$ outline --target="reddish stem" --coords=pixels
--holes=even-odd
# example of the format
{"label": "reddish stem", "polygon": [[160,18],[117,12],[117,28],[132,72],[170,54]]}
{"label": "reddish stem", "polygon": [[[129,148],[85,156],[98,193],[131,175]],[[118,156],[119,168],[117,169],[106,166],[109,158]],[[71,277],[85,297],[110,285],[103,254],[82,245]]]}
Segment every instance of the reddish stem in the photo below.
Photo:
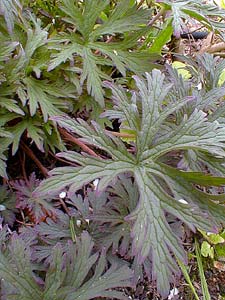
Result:
{"label": "reddish stem", "polygon": [[135,138],[135,135],[134,134],[124,133],[111,131],[105,130],[105,132],[117,137],[128,138]]}
{"label": "reddish stem", "polygon": [[61,128],[59,129],[60,133],[64,136],[64,138],[71,142],[75,143],[77,145],[84,151],[92,156],[97,157],[101,157],[94,152],[94,151],[81,141],[77,138],[76,138],[65,130],[66,129]]}
{"label": "reddish stem", "polygon": [[20,145],[22,149],[34,162],[40,170],[45,177],[49,176],[48,175],[48,172],[47,167],[46,169],[35,155],[31,149],[22,141],[21,141]]}
{"label": "reddish stem", "polygon": [[[111,42],[113,38],[113,36],[110,36],[106,41],[105,43],[107,44]],[[100,50],[97,50],[93,53],[97,55],[100,53]]]}

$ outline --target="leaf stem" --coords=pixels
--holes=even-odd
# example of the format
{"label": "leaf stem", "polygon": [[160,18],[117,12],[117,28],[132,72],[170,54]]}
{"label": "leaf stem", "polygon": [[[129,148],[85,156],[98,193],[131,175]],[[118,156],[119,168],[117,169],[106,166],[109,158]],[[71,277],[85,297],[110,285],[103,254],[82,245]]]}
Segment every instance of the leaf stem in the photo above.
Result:
{"label": "leaf stem", "polygon": [[137,6],[137,9],[139,9],[145,1],[146,0],[140,0],[140,1]]}
{"label": "leaf stem", "polygon": [[129,138],[135,138],[135,135],[133,134],[125,133],[117,132],[106,130],[105,131],[106,133],[111,134],[114,136],[118,137]]}
{"label": "leaf stem", "polygon": [[48,172],[47,167],[46,169],[35,155],[31,149],[22,141],[21,141],[20,145],[22,149],[34,162],[40,170],[45,177],[49,176],[48,175]]}
{"label": "leaf stem", "polygon": [[209,293],[208,287],[205,276],[202,262],[201,255],[198,242],[197,241],[195,237],[195,249],[197,260],[198,267],[199,271],[199,275],[200,277],[202,290],[203,296],[203,300],[211,300],[211,297]]}
{"label": "leaf stem", "polygon": [[196,300],[200,300],[200,299],[197,294],[195,288],[192,283],[191,279],[187,271],[187,269],[185,265],[184,265],[182,261],[180,261],[177,257],[177,261],[181,269],[186,281],[187,281],[188,284],[192,292],[195,297]]}
{"label": "leaf stem", "polygon": [[161,8],[158,12],[152,19],[152,21],[151,19],[147,25],[148,26],[152,26],[164,13],[165,9],[163,8]]}
{"label": "leaf stem", "polygon": [[101,157],[98,155],[91,149],[81,141],[77,138],[76,138],[65,130],[66,129],[60,128],[59,130],[60,132],[64,137],[66,139],[69,141],[70,141],[77,145],[83,150],[87,153],[91,155],[92,156],[97,157]]}

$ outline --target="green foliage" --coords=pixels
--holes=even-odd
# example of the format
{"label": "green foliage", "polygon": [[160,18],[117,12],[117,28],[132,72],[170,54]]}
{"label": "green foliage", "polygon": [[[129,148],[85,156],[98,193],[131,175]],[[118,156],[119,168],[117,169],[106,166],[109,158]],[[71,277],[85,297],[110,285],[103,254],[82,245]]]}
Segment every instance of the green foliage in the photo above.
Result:
{"label": "green foliage", "polygon": [[202,256],[207,258],[208,257],[214,262],[214,266],[217,262],[223,262],[225,257],[225,236],[223,231],[219,233],[215,234],[208,232],[208,233],[201,231],[201,233],[204,238],[204,239],[201,245],[201,254]]}
{"label": "green foliage", "polygon": [[166,43],[168,43],[171,39],[173,33],[172,20],[171,18],[167,20],[164,25],[164,28],[160,31],[155,40],[151,46],[150,51],[151,52],[161,53],[162,48],[164,47]]}
{"label": "green foliage", "polygon": [[[71,28],[69,33],[60,34],[50,39],[50,49],[57,49],[56,53],[52,53],[53,58],[50,62],[48,69],[49,71],[54,69],[61,64],[69,60],[71,65],[77,62],[82,70],[82,74],[78,68],[77,75],[82,86],[86,81],[86,87],[89,94],[93,96],[98,103],[102,106],[104,105],[104,91],[102,85],[102,80],[109,79],[113,67],[116,67],[119,72],[125,77],[128,70],[136,73],[140,73],[151,70],[153,65],[152,60],[156,59],[156,55],[152,55],[145,51],[127,51],[131,48],[135,47],[139,38],[141,38],[149,30],[144,27],[149,17],[149,10],[140,8],[138,11],[135,4],[131,4],[130,0],[123,0],[118,3],[110,13],[104,15],[103,19],[101,14],[104,10],[108,10],[109,1],[85,1],[83,7],[75,1],[70,1],[64,0],[62,3],[61,9],[65,15],[64,20],[69,23]],[[112,42],[107,43],[105,38],[112,38]],[[118,35],[118,39],[114,38]],[[78,76],[80,72],[82,76]]]}
{"label": "green foliage", "polygon": [[[202,1],[181,1],[87,0],[81,1],[55,0],[0,0],[0,175],[5,185],[0,187],[0,277],[1,281],[0,296],[7,300],[54,299],[62,300],[103,298],[116,299],[128,299],[126,287],[135,287],[134,283],[148,279],[157,282],[157,288],[163,297],[168,295],[170,287],[181,267],[192,289],[185,265],[187,261],[181,238],[187,227],[193,231],[212,232],[219,230],[225,222],[225,176],[225,108],[224,104],[225,90],[224,76],[225,60],[205,54],[194,59],[182,57],[183,63],[163,68],[159,63],[173,34],[178,38],[182,32],[185,20],[195,19],[208,29],[222,36],[224,11],[213,4],[207,5]],[[205,236],[201,249],[201,254],[218,257],[224,256],[224,235],[215,233]],[[34,175],[31,159],[40,167],[50,170],[48,179],[41,181],[39,172]],[[23,149],[33,150],[33,155],[27,156]],[[87,153],[78,152],[77,144]],[[33,226],[25,229],[26,222]],[[21,174],[17,174],[17,167],[21,168]],[[200,273],[204,285],[204,274]],[[198,263],[200,269],[199,252],[198,248]]]}
{"label": "green foliage", "polygon": [[[56,148],[63,149],[63,145],[57,130],[53,123],[49,119],[50,116],[61,114],[68,110],[69,104],[68,100],[72,99],[76,97],[75,93],[76,89],[70,84],[59,78],[44,75],[44,71],[47,67],[47,60],[48,58],[46,45],[48,33],[46,29],[42,29],[39,21],[32,16],[30,23],[24,18],[14,23],[14,31],[12,35],[2,30],[0,37],[1,43],[3,46],[0,51],[0,83],[1,87],[0,94],[0,113],[1,119],[0,124],[3,130],[1,136],[2,141],[6,146],[1,150],[5,151],[8,145],[12,143],[12,153],[16,154],[22,135],[34,142],[39,149],[43,151],[49,147],[53,152]],[[6,177],[4,160],[7,158],[2,153],[1,170],[1,175]],[[61,90],[63,85],[66,90]],[[67,100],[61,101],[66,98]],[[53,135],[55,140],[53,141]]]}
{"label": "green foliage", "polygon": [[[62,1],[61,6],[55,8],[61,15],[61,26],[66,26],[66,31],[57,33],[59,23],[43,28],[39,19],[29,13],[24,13],[22,5],[17,1],[1,1],[1,11],[6,23],[2,20],[0,39],[2,46],[0,52],[0,109],[1,125],[6,133],[11,133],[12,140],[5,140],[6,146],[2,151],[0,168],[2,176],[6,177],[4,152],[11,143],[13,155],[17,152],[21,138],[27,138],[34,142],[40,151],[45,151],[50,148],[54,153],[57,148],[61,150],[65,149],[57,129],[49,117],[70,112],[76,106],[72,103],[81,93],[85,95],[86,91],[95,98],[102,107],[104,103],[104,91],[101,80],[110,79],[111,73],[116,70],[124,76],[131,72],[141,73],[152,69],[152,61],[158,57],[145,51],[140,51],[136,45],[138,40],[146,34],[148,28],[144,27],[150,15],[149,9],[137,9],[136,5],[128,0],[124,0],[111,7],[109,1],[96,1],[95,5],[89,1],[85,1],[83,5],[72,1]],[[40,11],[52,13],[43,1],[28,4],[37,12],[40,4]],[[106,43],[107,38],[112,39],[112,43]],[[92,99],[94,110],[96,105]]]}

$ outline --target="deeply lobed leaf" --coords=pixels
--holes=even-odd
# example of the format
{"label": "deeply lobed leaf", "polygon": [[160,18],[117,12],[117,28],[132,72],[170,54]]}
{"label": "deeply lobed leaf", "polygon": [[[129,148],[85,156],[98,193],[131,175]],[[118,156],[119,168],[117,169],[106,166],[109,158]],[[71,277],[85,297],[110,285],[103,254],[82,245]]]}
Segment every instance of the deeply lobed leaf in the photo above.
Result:
{"label": "deeply lobed leaf", "polygon": [[[105,188],[113,178],[124,172],[129,172],[133,173],[140,195],[139,201],[136,208],[125,218],[132,223],[133,255],[137,256],[139,262],[143,262],[149,256],[152,261],[152,276],[157,279],[157,287],[163,295],[167,295],[169,288],[169,282],[173,274],[178,271],[174,256],[185,262],[185,255],[180,240],[176,237],[167,220],[166,213],[170,213],[184,222],[193,230],[197,227],[210,230],[214,226],[218,226],[220,222],[224,222],[224,207],[215,203],[216,196],[199,191],[193,184],[205,186],[210,185],[224,185],[225,178],[210,177],[202,173],[186,173],[161,162],[173,151],[189,151],[193,149],[200,153],[209,153],[213,156],[225,157],[224,146],[225,137],[223,124],[210,120],[205,113],[195,107],[190,114],[176,119],[177,112],[193,98],[174,98],[179,96],[173,94],[172,86],[165,83],[165,76],[155,69],[151,74],[146,74],[146,80],[135,77],[138,91],[134,93],[130,100],[121,88],[113,86],[112,90],[116,102],[115,111],[112,112],[114,116],[119,112],[119,116],[129,124],[131,129],[135,131],[137,136],[136,152],[132,154],[128,152],[119,139],[107,134],[95,123],[93,129],[84,122],[62,117],[54,117],[55,121],[61,126],[81,136],[83,140],[106,151],[112,157],[109,159],[95,158],[78,154],[70,151],[59,154],[70,161],[78,163],[80,167],[69,167],[57,168],[50,173],[50,177],[39,186],[36,191],[37,195],[47,193],[69,186],[69,192],[73,193],[82,186],[95,179],[100,179],[98,189]],[[180,203],[181,199],[188,203],[184,204]],[[224,194],[219,197],[224,200]],[[171,98],[176,104],[171,103]],[[203,194],[206,200],[204,204]]]}

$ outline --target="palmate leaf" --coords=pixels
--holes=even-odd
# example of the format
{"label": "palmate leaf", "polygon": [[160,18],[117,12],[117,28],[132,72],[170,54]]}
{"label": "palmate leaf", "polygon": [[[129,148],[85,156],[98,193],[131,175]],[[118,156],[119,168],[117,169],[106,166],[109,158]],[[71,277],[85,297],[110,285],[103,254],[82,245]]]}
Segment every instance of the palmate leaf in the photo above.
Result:
{"label": "palmate leaf", "polygon": [[124,220],[126,216],[135,209],[139,199],[139,195],[138,188],[135,182],[133,184],[131,176],[127,174],[119,176],[118,180],[106,189],[107,193],[101,193],[101,196],[106,195],[105,199],[100,203],[98,192],[89,193],[87,198],[93,211],[89,214],[88,218],[92,220],[91,226],[93,222],[101,230],[94,230],[93,229],[96,243],[99,247],[108,249],[112,246],[112,253],[119,253],[122,257],[129,255],[131,242],[130,233],[130,225],[128,220]]}
{"label": "palmate leaf", "polygon": [[[153,278],[157,279],[157,287],[164,296],[169,292],[169,282],[173,275],[178,269],[174,260],[174,255],[185,263],[185,253],[178,238],[172,230],[165,215],[166,211],[184,222],[193,230],[197,227],[211,230],[224,220],[225,208],[221,205],[216,204],[217,198],[224,199],[224,195],[207,194],[195,188],[195,184],[201,186],[216,185],[225,185],[225,179],[192,172],[191,173],[172,168],[161,162],[166,155],[181,150],[180,155],[186,151],[193,149],[200,153],[208,153],[214,157],[225,157],[224,145],[225,137],[224,125],[216,121],[210,121],[205,113],[197,108],[193,109],[192,113],[176,119],[176,113],[193,98],[188,97],[181,99],[173,93],[172,84],[165,83],[165,77],[159,70],[153,70],[152,74],[146,74],[146,80],[134,77],[138,89],[130,99],[122,88],[110,85],[116,105],[112,113],[114,117],[118,112],[119,118],[123,119],[136,134],[136,153],[132,154],[128,152],[122,141],[106,132],[95,123],[90,126],[81,120],[73,120],[67,117],[53,117],[55,121],[62,127],[79,135],[82,140],[107,152],[111,156],[110,160],[81,155],[71,151],[59,154],[59,156],[81,165],[77,167],[65,167],[57,168],[50,172],[51,177],[41,183],[36,191],[37,195],[55,192],[67,186],[69,187],[69,192],[73,193],[82,186],[97,178],[100,179],[98,190],[102,190],[116,177],[122,173],[128,172],[133,174],[140,194],[139,201],[136,208],[126,218],[132,223],[133,253],[141,264],[149,256],[152,260],[152,268]],[[181,202],[185,200],[187,204]]]}
{"label": "palmate leaf", "polygon": [[[118,180],[113,184],[100,194],[97,190],[88,189],[84,198],[79,195],[74,194],[70,197],[67,196],[66,203],[70,208],[70,217],[59,210],[55,215],[55,219],[47,218],[45,223],[41,223],[35,226],[35,231],[41,241],[41,245],[36,245],[33,256],[39,261],[43,260],[49,257],[52,246],[56,244],[59,239],[64,248],[68,240],[74,239],[81,234],[82,230],[87,229],[91,234],[98,248],[107,250],[111,248],[113,253],[118,253],[122,256],[126,255],[130,255],[131,238],[130,237],[130,222],[124,219],[128,214],[134,210],[138,202],[139,196],[137,185],[133,181],[130,175],[126,174],[125,176],[119,176]],[[78,227],[77,223],[81,223]]]}
{"label": "palmate leaf", "polygon": [[56,209],[55,209],[50,201],[52,199],[50,199],[43,197],[32,197],[32,193],[39,183],[39,181],[36,177],[34,173],[32,173],[26,183],[23,179],[12,182],[12,185],[15,190],[16,200],[16,207],[19,209],[28,209],[29,211],[32,215],[33,219],[32,221],[37,223],[40,222],[40,221],[42,217],[46,217],[46,215],[53,215],[56,213]]}
{"label": "palmate leaf", "polygon": [[29,107],[31,116],[34,116],[39,107],[39,105],[42,112],[44,121],[47,122],[49,116],[57,115],[62,113],[57,107],[57,103],[59,107],[59,99],[57,99],[56,94],[58,97],[65,97],[67,96],[62,93],[60,95],[60,92],[56,90],[55,91],[53,86],[52,88],[47,82],[38,80],[35,79],[30,77],[31,78],[26,78],[23,80],[26,86],[27,90],[27,94]]}
{"label": "palmate leaf", "polygon": [[100,26],[96,28],[96,30],[91,33],[91,39],[95,39],[99,36],[106,34],[123,33],[140,29],[140,24],[144,24],[148,21],[149,15],[149,11],[142,9],[137,10],[136,6],[135,5],[131,6],[131,1],[129,0],[120,0],[122,1],[118,1],[118,3],[112,13],[104,23]]}
{"label": "palmate leaf", "polygon": [[[81,85],[86,83],[88,93],[93,96],[98,103],[102,106],[104,105],[104,91],[102,85],[102,80],[111,78],[108,75],[111,69],[105,66],[116,67],[121,74],[126,77],[127,70],[138,73],[142,73],[146,71],[150,71],[153,67],[153,61],[157,59],[157,55],[142,51],[135,51],[134,47],[137,40],[147,33],[147,28],[143,29],[143,25],[146,24],[149,17],[149,11],[146,9],[137,9],[136,4],[131,4],[129,0],[120,0],[109,15],[105,21],[101,20],[103,24],[98,24],[97,19],[103,11],[107,8],[109,1],[96,0],[94,1],[84,1],[81,5],[75,1],[70,1],[64,0],[61,9],[66,15],[64,19],[68,23],[73,25],[79,33],[66,34],[60,39],[56,38],[50,39],[50,48],[57,51],[53,54],[48,69],[50,71],[69,60],[77,62],[77,66],[83,65],[80,80]],[[103,38],[106,34],[112,37],[119,33],[128,35],[119,40],[110,44],[104,43]],[[131,47],[133,51],[128,51]]]}
{"label": "palmate leaf", "polygon": [[73,24],[77,24],[78,28],[78,29],[82,34],[86,41],[93,30],[96,20],[100,14],[105,8],[109,3],[109,1],[99,0],[92,1],[90,0],[85,1],[83,8],[83,9],[79,7],[79,4],[76,4],[76,1],[72,1],[64,0],[62,1],[63,5],[59,8],[63,11],[69,16],[64,19],[68,22]]}
{"label": "palmate leaf", "polygon": [[[90,236],[87,232],[83,232],[80,239],[75,244],[68,242],[66,249],[63,249],[61,244],[59,243],[52,248],[51,255],[49,259],[50,262],[47,268],[40,264],[36,266],[32,263],[31,250],[29,245],[22,235],[13,235],[9,244],[9,253],[0,252],[0,276],[3,280],[3,290],[0,291],[1,296],[5,295],[7,299],[21,300],[19,299],[30,300],[34,299],[41,300],[67,300],[78,299],[86,300],[101,297],[107,297],[119,299],[129,299],[123,293],[112,289],[119,287],[123,287],[132,286],[130,281],[132,274],[131,270],[127,267],[123,266],[113,265],[106,271],[106,263],[105,254],[93,253],[93,243]],[[45,273],[44,280],[36,275],[34,275],[35,267],[43,269]],[[89,273],[91,269],[94,270],[94,275]]]}
{"label": "palmate leaf", "polygon": [[[47,46],[46,47],[48,33],[47,28],[42,28],[39,20],[29,14],[25,16],[21,16],[17,21],[17,28],[12,36],[6,32],[0,36],[3,46],[0,51],[0,68],[3,76],[1,76],[0,102],[1,122],[7,131],[11,133],[14,139],[11,140],[13,156],[17,152],[22,136],[26,136],[31,143],[35,143],[38,149],[43,152],[46,149],[51,149],[54,153],[57,148],[63,150],[64,144],[56,127],[49,121],[49,117],[57,114],[62,114],[71,108],[71,100],[76,98],[76,90],[73,85],[57,74],[55,78],[44,74],[47,67],[47,62],[49,58]],[[4,166],[4,162],[2,158],[1,163],[1,169],[3,170]],[[6,176],[3,171],[1,171],[1,175]],[[8,1],[13,3],[15,1]]]}
{"label": "palmate leaf", "polygon": [[[65,288],[61,288],[57,299],[73,300],[75,298],[86,300],[98,297],[106,297],[120,299],[127,299],[128,297],[124,296],[122,292],[115,291],[112,289],[121,286],[131,286],[130,280],[132,276],[131,270],[127,267],[123,266],[113,265],[105,272],[106,262],[104,252],[98,257],[98,253],[92,254],[93,243],[87,232],[84,232],[81,237],[81,243],[79,240],[76,247],[72,244],[68,244],[67,254],[68,258],[66,262],[67,272],[64,282]],[[90,269],[98,258],[98,262],[93,275],[87,282],[85,279]]]}

